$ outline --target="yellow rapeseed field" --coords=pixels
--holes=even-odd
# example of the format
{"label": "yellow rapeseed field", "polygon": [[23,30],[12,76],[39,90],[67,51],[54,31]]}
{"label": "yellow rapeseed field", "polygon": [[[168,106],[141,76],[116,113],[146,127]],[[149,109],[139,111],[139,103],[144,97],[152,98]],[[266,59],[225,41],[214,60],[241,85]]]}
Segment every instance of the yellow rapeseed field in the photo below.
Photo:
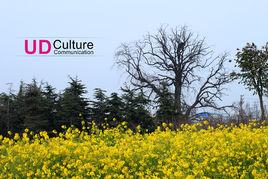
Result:
{"label": "yellow rapeseed field", "polygon": [[82,131],[72,128],[67,129],[66,132],[60,133],[54,132],[58,137],[50,138],[46,132],[42,132],[35,134],[27,130],[21,135],[9,133],[10,137],[4,137],[0,136],[0,172],[1,178],[78,178],[254,178],[266,178],[268,175],[268,126],[257,126],[254,122],[248,125],[232,126],[219,126],[215,128],[211,127],[207,124],[183,125],[180,130],[170,130],[168,124],[164,124],[153,133],[145,134],[137,132],[133,132],[123,123],[116,128],[111,128],[103,130],[98,129],[93,125],[91,134],[87,133],[85,127]]}

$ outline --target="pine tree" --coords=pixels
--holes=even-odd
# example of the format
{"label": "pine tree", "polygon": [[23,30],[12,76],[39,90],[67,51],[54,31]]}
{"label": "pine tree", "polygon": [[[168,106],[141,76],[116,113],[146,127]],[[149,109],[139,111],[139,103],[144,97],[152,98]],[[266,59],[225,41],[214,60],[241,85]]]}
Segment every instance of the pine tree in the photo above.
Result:
{"label": "pine tree", "polygon": [[134,91],[127,88],[122,88],[123,93],[122,97],[124,104],[124,109],[123,107],[124,114],[123,112],[124,120],[126,121],[133,127],[140,125],[142,128],[151,130],[154,128],[154,124],[153,123],[152,118],[148,109],[148,105],[150,101],[147,99],[142,91],[140,93],[136,94]]}
{"label": "pine tree", "polygon": [[108,121],[112,121],[114,118],[118,120],[121,120],[123,117],[123,111],[124,103],[123,103],[121,98],[119,97],[117,93],[111,93],[110,97],[109,98],[107,103],[108,107],[108,112],[109,114]]}
{"label": "pine tree", "polygon": [[8,94],[4,93],[0,94],[0,125],[1,129],[0,133],[5,135],[8,132],[6,131],[19,132],[22,128],[23,124],[23,120],[22,119],[18,114],[19,110],[17,106],[18,105],[17,100],[17,95],[11,92]]}
{"label": "pine tree", "polygon": [[98,123],[102,123],[107,117],[108,109],[107,96],[105,94],[106,91],[99,88],[95,88],[94,91],[94,99],[95,100],[91,101],[91,109],[90,107],[91,115],[91,119],[97,122]]}
{"label": "pine tree", "polygon": [[158,106],[157,105],[156,117],[160,123],[165,122],[174,122],[175,120],[175,111],[174,100],[172,96],[169,91],[168,87],[166,83],[162,83],[161,88],[161,92],[162,90],[161,96],[157,96],[157,100],[156,102]]}
{"label": "pine tree", "polygon": [[134,91],[131,90],[127,88],[122,88],[123,93],[122,98],[122,99],[124,103],[123,114],[124,120],[131,123],[136,119],[135,108],[135,95]]}
{"label": "pine tree", "polygon": [[58,126],[65,125],[69,126],[72,125],[76,126],[80,126],[82,118],[83,119],[87,119],[88,115],[88,102],[86,98],[83,96],[87,93],[85,85],[81,83],[81,79],[80,81],[77,77],[75,78],[69,77],[70,79],[69,85],[60,96],[59,101],[57,116],[59,118],[57,121]]}
{"label": "pine tree", "polygon": [[6,133],[8,129],[7,124],[8,117],[7,114],[7,100],[8,96],[4,93],[3,93],[1,94],[0,95],[0,124],[1,130],[0,134],[2,134],[2,135]]}
{"label": "pine tree", "polygon": [[14,95],[14,120],[12,121],[13,129],[16,131],[22,131],[24,127],[25,113],[25,96],[26,90],[25,83],[22,81],[21,80],[19,90],[17,94],[18,95]]}
{"label": "pine tree", "polygon": [[29,128],[30,130],[35,131],[48,130],[49,126],[49,120],[46,115],[46,112],[44,102],[45,100],[42,91],[42,86],[37,84],[36,80],[34,78],[32,82],[32,83],[26,85],[26,88],[24,101],[24,105],[22,108],[24,111],[24,126],[25,128]]}
{"label": "pine tree", "polygon": [[51,130],[56,128],[55,124],[56,116],[56,108],[58,95],[55,92],[55,88],[52,87],[52,86],[47,83],[45,87],[44,88],[43,94],[44,98],[45,115],[46,117],[49,121],[49,129]]}
{"label": "pine tree", "polygon": [[136,109],[135,107],[136,113],[136,118],[137,122],[143,129],[147,129],[151,131],[154,129],[154,123],[149,110],[147,109],[149,108],[148,106],[150,102],[151,101],[147,98],[146,97],[142,90],[141,92],[138,93],[136,98],[135,99],[135,103]]}

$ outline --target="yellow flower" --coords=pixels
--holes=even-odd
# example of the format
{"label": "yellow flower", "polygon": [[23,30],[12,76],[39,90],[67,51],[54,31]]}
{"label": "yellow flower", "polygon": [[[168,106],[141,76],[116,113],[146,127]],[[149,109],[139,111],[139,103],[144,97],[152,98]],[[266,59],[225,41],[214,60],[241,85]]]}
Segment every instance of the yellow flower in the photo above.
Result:
{"label": "yellow flower", "polygon": [[209,125],[209,121],[208,120],[204,120],[203,124],[204,122],[204,125]]}
{"label": "yellow flower", "polygon": [[17,133],[15,133],[14,138],[14,140],[19,140],[20,138],[19,134]]}
{"label": "yellow flower", "polygon": [[1,178],[28,178],[32,177],[43,178],[86,178],[90,177],[99,178],[134,178],[136,177],[147,178],[235,178],[253,176],[256,178],[266,178],[268,175],[267,163],[268,165],[268,126],[258,127],[257,120],[248,125],[244,124],[239,126],[233,125],[228,126],[220,125],[216,127],[211,127],[208,122],[205,130],[200,124],[193,125],[185,124],[180,126],[183,128],[176,130],[167,130],[163,129],[164,126],[168,127],[170,124],[158,127],[154,132],[148,133],[140,133],[135,131],[141,131],[141,126],[137,126],[137,130],[126,129],[127,123],[124,122],[116,127],[111,128],[99,129],[96,123],[92,122],[92,126],[89,128],[90,132],[80,130],[74,127],[68,128],[55,137],[49,137],[49,133],[45,131],[35,134],[29,135],[29,131],[25,131],[21,137],[18,133],[4,137],[0,135],[0,168]]}
{"label": "yellow flower", "polygon": [[193,179],[196,178],[192,175],[189,175],[185,178],[188,179]]}

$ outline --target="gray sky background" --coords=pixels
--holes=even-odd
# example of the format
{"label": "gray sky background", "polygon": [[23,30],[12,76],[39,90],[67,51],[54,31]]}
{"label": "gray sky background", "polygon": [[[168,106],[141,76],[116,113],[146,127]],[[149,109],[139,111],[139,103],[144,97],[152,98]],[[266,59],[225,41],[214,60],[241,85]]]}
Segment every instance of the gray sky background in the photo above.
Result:
{"label": "gray sky background", "polygon": [[[237,48],[244,46],[246,42],[254,42],[258,45],[264,45],[268,40],[268,24],[267,20],[268,14],[268,1],[264,0],[223,0],[225,1],[205,0],[201,1],[197,0],[176,0],[172,1],[142,0],[129,1],[123,0],[108,1],[100,0],[78,0],[74,1],[66,0],[57,1],[53,0],[40,1],[32,0],[20,0],[14,1],[0,1],[0,20],[1,24],[0,33],[0,92],[7,91],[8,86],[5,83],[14,83],[14,89],[18,90],[18,86],[20,79],[29,83],[34,76],[38,80],[48,81],[59,90],[65,89],[69,75],[73,76],[77,75],[87,86],[90,95],[94,87],[99,87],[105,89],[109,92],[118,91],[125,79],[116,68],[112,68],[114,61],[114,53],[117,47],[123,42],[133,41],[139,39],[148,32],[154,33],[161,24],[167,24],[171,26],[186,25],[194,32],[206,37],[206,42],[214,49],[216,53],[229,52],[231,58],[233,58]],[[96,48],[100,57],[88,58],[27,58],[20,56],[23,48],[22,38],[31,36],[46,37],[79,37],[83,36],[88,37],[95,37]],[[239,100],[240,94],[244,94],[247,100],[252,103],[257,99],[243,87],[234,83],[229,86],[224,102],[226,104]],[[231,68],[232,64],[228,67]]]}

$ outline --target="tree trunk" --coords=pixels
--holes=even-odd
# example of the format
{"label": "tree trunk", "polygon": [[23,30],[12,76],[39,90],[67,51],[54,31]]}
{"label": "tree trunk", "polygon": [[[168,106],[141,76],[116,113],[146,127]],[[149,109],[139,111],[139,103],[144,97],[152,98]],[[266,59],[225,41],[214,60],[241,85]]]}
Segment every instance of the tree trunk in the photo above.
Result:
{"label": "tree trunk", "polygon": [[181,88],[178,84],[176,85],[175,86],[174,100],[175,114],[174,118],[175,118],[178,122],[183,119],[180,119],[182,115],[181,102]]}
{"label": "tree trunk", "polygon": [[263,95],[260,93],[258,93],[260,103],[261,115],[261,120],[264,121],[265,119],[265,111],[263,101]]}

